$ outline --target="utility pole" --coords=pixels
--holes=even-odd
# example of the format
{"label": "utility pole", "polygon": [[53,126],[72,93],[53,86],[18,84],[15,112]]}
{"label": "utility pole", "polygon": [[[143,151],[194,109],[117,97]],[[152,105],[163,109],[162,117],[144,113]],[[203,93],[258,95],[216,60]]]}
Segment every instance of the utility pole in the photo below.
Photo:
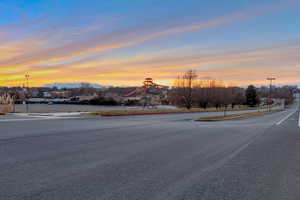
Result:
{"label": "utility pole", "polygon": [[26,82],[26,89],[27,87],[26,92],[26,111],[28,114],[29,110],[29,106],[28,102],[29,98],[29,80],[30,76],[27,72],[27,74],[25,74]]}
{"label": "utility pole", "polygon": [[271,103],[270,105],[271,101],[271,96],[272,84],[274,80],[275,82],[276,78],[272,77],[270,77],[266,79],[269,81],[270,81],[269,89],[268,100],[268,109],[270,113],[271,109]]}

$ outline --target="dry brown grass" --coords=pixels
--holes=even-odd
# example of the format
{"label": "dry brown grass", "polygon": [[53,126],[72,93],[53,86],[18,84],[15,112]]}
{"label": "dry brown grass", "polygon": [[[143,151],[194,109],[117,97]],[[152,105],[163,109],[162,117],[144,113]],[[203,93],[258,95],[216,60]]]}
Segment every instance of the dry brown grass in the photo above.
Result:
{"label": "dry brown grass", "polygon": [[[208,112],[224,112],[224,108],[218,109],[212,108],[204,109],[198,108],[194,108],[189,110],[185,109],[181,109],[163,110],[117,110],[101,111],[93,112],[90,114],[95,115],[99,115],[108,117],[115,116],[121,116],[140,115],[145,115],[164,114],[172,114],[189,113]],[[255,110],[259,108],[257,107],[252,107],[242,106],[238,106],[240,107],[236,107],[233,109],[228,109],[225,111],[231,111],[250,110]],[[265,108],[267,107],[261,107],[261,109]]]}
{"label": "dry brown grass", "polygon": [[221,121],[235,119],[246,118],[250,117],[263,115],[272,113],[276,112],[280,112],[284,110],[281,109],[277,109],[279,110],[273,110],[269,112],[269,111],[256,112],[246,113],[232,114],[224,116],[225,115],[219,116],[201,117],[201,118],[194,120],[197,121],[201,121],[210,122]]}

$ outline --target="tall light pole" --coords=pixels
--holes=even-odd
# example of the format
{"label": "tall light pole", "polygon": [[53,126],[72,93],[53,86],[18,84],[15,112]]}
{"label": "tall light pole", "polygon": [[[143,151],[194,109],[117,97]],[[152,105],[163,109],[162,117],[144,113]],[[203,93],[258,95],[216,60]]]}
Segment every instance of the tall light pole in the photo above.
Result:
{"label": "tall light pole", "polygon": [[269,89],[268,100],[268,109],[270,113],[271,109],[271,103],[270,105],[271,101],[271,96],[272,84],[274,80],[275,82],[276,78],[272,77],[268,77],[267,80],[270,81]]}
{"label": "tall light pole", "polygon": [[27,74],[25,74],[26,82],[26,89],[27,87],[26,91],[27,95],[26,93],[26,111],[28,114],[29,110],[29,106],[28,102],[29,98],[29,80],[30,76],[27,72]]}

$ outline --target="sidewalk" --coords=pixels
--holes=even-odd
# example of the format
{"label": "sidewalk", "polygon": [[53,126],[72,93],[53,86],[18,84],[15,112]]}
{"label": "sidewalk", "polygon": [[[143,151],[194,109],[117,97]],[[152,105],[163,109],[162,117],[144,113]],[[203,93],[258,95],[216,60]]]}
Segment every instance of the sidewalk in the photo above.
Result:
{"label": "sidewalk", "polygon": [[66,119],[77,118],[81,118],[81,114],[83,114],[84,113],[77,112],[75,113],[11,113],[4,115],[0,115],[0,121],[17,121],[34,120],[51,119]]}

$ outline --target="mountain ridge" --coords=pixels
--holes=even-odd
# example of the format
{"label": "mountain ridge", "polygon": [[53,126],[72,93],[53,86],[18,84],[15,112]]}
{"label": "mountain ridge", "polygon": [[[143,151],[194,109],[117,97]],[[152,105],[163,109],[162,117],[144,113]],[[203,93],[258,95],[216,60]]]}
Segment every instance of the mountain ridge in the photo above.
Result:
{"label": "mountain ridge", "polygon": [[101,88],[105,88],[110,86],[106,86],[94,83],[54,83],[52,84],[47,84],[42,87],[47,87],[51,88],[56,87],[59,89],[64,88],[77,88],[84,87]]}

